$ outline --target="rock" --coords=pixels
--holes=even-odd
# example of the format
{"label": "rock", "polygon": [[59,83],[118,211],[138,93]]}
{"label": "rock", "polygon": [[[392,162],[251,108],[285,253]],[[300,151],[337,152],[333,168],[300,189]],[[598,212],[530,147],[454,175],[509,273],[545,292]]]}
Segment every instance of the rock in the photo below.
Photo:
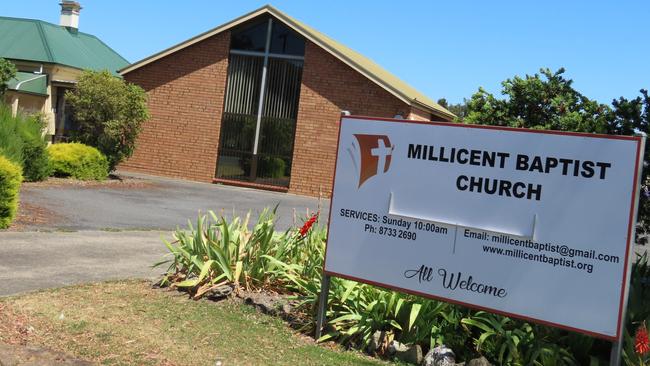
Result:
{"label": "rock", "polygon": [[403,352],[407,350],[409,346],[404,345],[397,341],[394,340],[390,342],[388,349],[388,354],[390,355],[394,355],[398,352]]}
{"label": "rock", "polygon": [[470,360],[467,364],[467,366],[493,366],[486,358],[482,356],[482,357]]}
{"label": "rock", "polygon": [[392,341],[389,346],[388,353],[401,361],[414,364],[418,364],[422,361],[423,357],[422,350],[420,345],[416,345],[408,346],[396,341]]}
{"label": "rock", "polygon": [[277,294],[261,292],[250,292],[242,294],[238,294],[238,296],[242,297],[247,305],[252,305],[260,312],[276,316],[279,316],[285,319],[290,319],[292,315],[293,309],[291,302],[287,300],[286,296],[284,296]]}
{"label": "rock", "polygon": [[454,352],[449,348],[443,345],[441,345],[432,349],[426,354],[422,363],[422,366],[452,366],[456,365]]}
{"label": "rock", "polygon": [[368,345],[367,350],[369,354],[373,355],[379,352],[384,342],[386,337],[386,333],[383,331],[378,331],[380,330],[374,332],[371,339],[371,340]]}
{"label": "rock", "polygon": [[169,287],[169,282],[165,280],[167,280],[167,275],[163,275],[159,277],[152,282],[152,288],[156,289],[160,288],[164,288]]}
{"label": "rock", "polygon": [[263,313],[273,315],[274,307],[274,302],[269,297],[265,296],[249,296],[245,298],[245,303],[253,306]]}
{"label": "rock", "polygon": [[208,291],[204,296],[209,299],[212,300],[220,300],[225,298],[229,296],[234,291],[234,287],[233,286],[229,284],[225,284],[217,287]]}

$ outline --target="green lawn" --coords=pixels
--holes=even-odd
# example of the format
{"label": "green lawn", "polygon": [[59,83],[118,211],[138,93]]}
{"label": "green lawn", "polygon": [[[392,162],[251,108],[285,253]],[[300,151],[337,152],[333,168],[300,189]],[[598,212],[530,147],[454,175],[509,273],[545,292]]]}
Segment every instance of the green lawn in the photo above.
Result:
{"label": "green lawn", "polygon": [[387,365],[358,353],[317,345],[307,337],[295,333],[282,320],[256,312],[253,308],[233,301],[214,302],[189,300],[179,292],[151,289],[149,283],[141,281],[121,281],[65,288],[0,299],[0,342],[15,343],[19,342],[42,346],[108,365],[213,365],[216,359],[222,359],[224,365],[268,365],[272,364],[291,365]]}

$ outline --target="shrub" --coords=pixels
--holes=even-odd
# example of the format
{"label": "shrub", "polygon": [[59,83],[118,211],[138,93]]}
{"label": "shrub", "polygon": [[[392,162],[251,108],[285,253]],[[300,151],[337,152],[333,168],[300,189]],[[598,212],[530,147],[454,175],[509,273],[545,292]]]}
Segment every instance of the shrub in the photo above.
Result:
{"label": "shrub", "polygon": [[281,178],[285,176],[286,164],[284,160],[280,158],[274,157],[263,157],[259,159],[259,176],[263,177],[272,178]]}
{"label": "shrub", "polygon": [[7,85],[8,81],[12,79],[15,75],[17,70],[13,63],[3,58],[0,58],[0,97],[3,96],[7,89]]}
{"label": "shrub", "polygon": [[11,161],[22,166],[24,159],[23,155],[24,143],[23,139],[18,131],[19,127],[19,123],[18,118],[14,118],[9,107],[3,104],[0,104],[0,154],[2,155]]}
{"label": "shrub", "polygon": [[95,148],[79,143],[61,143],[52,145],[48,148],[50,156],[50,164],[54,176],[63,177],[71,177],[82,180],[105,180],[108,174],[108,163],[106,157]]}
{"label": "shrub", "polygon": [[19,190],[22,180],[22,176],[20,167],[3,156],[0,156],[0,229],[6,228],[10,225],[14,218],[17,210],[19,195]]}
{"label": "shrub", "polygon": [[20,114],[13,118],[10,108],[4,105],[0,105],[0,153],[13,162],[21,166],[25,180],[30,181],[38,181],[43,180],[49,176],[49,156],[47,150],[47,144],[44,138],[43,131],[44,125],[39,115],[27,116]]}
{"label": "shrub", "polygon": [[24,120],[20,132],[24,143],[23,150],[23,174],[26,181],[40,181],[44,180],[50,175],[51,171],[49,161],[49,154],[47,148],[47,142],[45,141],[43,133],[44,123],[38,114]]}
{"label": "shrub", "polygon": [[47,149],[47,145],[41,138],[32,136],[26,137],[23,150],[24,164],[23,172],[25,180],[31,182],[44,180],[50,176],[51,170],[49,159],[49,154]]}
{"label": "shrub", "polygon": [[66,93],[66,101],[71,105],[75,120],[78,124],[78,130],[73,133],[73,140],[98,148],[107,158],[111,172],[121,161],[131,156],[134,150],[136,139],[141,129],[141,125],[149,116],[146,104],[146,94],[143,89],[136,85],[126,82],[122,79],[114,76],[107,71],[98,72],[94,71],[85,71],[79,79],[75,89]]}

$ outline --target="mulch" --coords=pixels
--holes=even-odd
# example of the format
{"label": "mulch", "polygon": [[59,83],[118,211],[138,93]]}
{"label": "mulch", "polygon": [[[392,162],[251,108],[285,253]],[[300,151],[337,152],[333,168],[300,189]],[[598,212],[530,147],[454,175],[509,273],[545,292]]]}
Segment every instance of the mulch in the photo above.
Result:
{"label": "mulch", "polygon": [[28,227],[36,227],[40,226],[49,227],[63,221],[63,217],[50,209],[40,206],[21,201],[19,205],[18,211],[15,220],[7,230],[8,231],[21,231]]}
{"label": "mulch", "polygon": [[27,342],[34,330],[30,325],[30,319],[14,309],[0,302],[0,335],[2,335],[2,341],[7,344],[18,345],[26,345]]}
{"label": "mulch", "polygon": [[44,181],[38,182],[23,182],[22,189],[39,188],[87,188],[94,189],[101,188],[122,189],[145,188],[151,188],[156,186],[156,183],[143,179],[128,177],[123,177],[115,175],[110,175],[107,180],[99,181],[91,180],[87,181],[68,178],[51,177]]}

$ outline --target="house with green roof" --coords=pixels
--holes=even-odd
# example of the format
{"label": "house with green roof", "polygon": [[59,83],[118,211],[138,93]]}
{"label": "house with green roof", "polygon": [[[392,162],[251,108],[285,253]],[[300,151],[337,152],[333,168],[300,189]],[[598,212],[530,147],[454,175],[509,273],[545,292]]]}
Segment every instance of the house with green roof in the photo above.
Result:
{"label": "house with green roof", "polygon": [[129,65],[128,61],[95,36],[78,30],[80,6],[79,2],[64,0],[60,3],[61,7],[60,25],[54,24],[40,20],[20,18],[0,17],[0,57],[7,59],[14,63],[18,70],[16,77],[9,82],[9,89],[5,96],[5,102],[11,105],[14,114],[20,110],[30,113],[42,113],[47,121],[47,134],[52,136],[53,140],[64,139],[67,133],[73,126],[69,117],[70,109],[66,111],[65,92],[74,87],[83,70],[108,70],[118,76],[117,71]]}

